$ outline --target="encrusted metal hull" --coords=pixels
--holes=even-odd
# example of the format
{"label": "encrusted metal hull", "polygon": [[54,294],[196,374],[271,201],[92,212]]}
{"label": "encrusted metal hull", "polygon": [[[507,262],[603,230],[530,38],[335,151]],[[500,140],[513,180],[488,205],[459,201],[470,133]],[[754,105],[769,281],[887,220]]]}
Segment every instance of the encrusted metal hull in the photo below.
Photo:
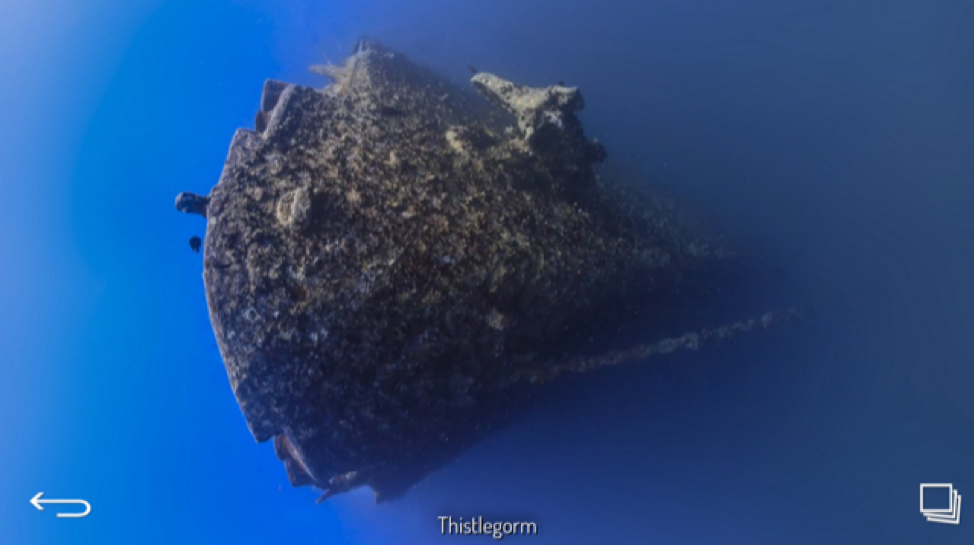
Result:
{"label": "encrusted metal hull", "polygon": [[316,485],[331,495],[362,485],[372,486],[380,500],[395,497],[518,412],[518,389],[568,373],[617,362],[621,353],[603,359],[584,354],[589,338],[627,316],[618,309],[671,287],[683,271],[719,252],[685,228],[677,212],[658,199],[635,196],[597,178],[590,164],[605,157],[602,147],[585,139],[575,112],[583,105],[577,89],[561,86],[535,90],[479,73],[473,83],[501,109],[378,46],[361,46],[343,67],[316,67],[334,80],[323,91],[268,81],[254,130],[241,129],[235,134],[223,175],[203,208],[208,219],[204,256],[204,276],[211,319],[233,390],[253,435],[259,442],[272,439],[294,485]]}

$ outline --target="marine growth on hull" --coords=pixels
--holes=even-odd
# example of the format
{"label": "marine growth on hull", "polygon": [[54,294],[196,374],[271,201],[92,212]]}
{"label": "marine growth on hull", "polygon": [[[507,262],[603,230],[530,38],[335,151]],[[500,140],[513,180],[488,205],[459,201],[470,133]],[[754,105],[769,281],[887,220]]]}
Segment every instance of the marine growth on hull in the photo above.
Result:
{"label": "marine growth on hull", "polygon": [[473,75],[471,88],[457,86],[381,46],[362,42],[343,65],[311,67],[331,80],[322,90],[268,80],[253,128],[236,131],[221,178],[209,195],[180,194],[176,208],[207,218],[202,260],[210,318],[236,399],[256,441],[272,441],[293,485],[319,487],[326,498],[362,485],[372,487],[378,501],[396,497],[517,414],[522,391],[563,375],[645,358],[770,325],[792,314],[791,310],[635,346],[605,344],[646,304],[675,290],[691,271],[706,268],[726,254],[665,199],[625,189],[598,176],[592,166],[606,158],[605,148],[586,137],[576,113],[585,105],[578,88],[561,85],[533,89],[484,72]]}

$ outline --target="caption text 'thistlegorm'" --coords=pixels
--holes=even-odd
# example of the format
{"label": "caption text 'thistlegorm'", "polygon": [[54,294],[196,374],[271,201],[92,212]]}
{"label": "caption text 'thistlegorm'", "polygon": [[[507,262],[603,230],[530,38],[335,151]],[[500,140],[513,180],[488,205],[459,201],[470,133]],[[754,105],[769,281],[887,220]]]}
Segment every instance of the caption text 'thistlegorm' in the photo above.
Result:
{"label": "caption text 'thistlegorm'", "polygon": [[452,516],[439,516],[442,535],[488,535],[498,540],[511,535],[535,535],[539,532],[535,522],[484,521],[482,517],[475,517],[465,521],[463,517],[455,520]]}

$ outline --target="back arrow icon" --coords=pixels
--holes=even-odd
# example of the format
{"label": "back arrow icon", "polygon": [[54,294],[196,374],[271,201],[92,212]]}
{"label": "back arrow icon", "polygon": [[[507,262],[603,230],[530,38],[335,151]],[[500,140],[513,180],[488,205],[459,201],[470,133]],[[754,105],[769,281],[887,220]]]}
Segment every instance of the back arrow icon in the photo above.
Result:
{"label": "back arrow icon", "polygon": [[83,512],[67,513],[57,513],[56,516],[60,518],[79,518],[86,517],[91,511],[91,505],[86,501],[78,499],[41,499],[43,492],[40,492],[30,500],[30,503],[40,511],[44,510],[41,504],[45,503],[50,504],[74,504],[83,505],[85,509]]}

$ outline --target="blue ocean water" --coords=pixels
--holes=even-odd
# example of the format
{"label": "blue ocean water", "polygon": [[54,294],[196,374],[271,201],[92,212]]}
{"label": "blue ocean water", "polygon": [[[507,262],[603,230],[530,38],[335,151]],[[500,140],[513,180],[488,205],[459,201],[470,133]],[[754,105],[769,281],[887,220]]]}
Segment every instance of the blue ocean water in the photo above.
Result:
{"label": "blue ocean water", "polygon": [[[974,494],[974,152],[974,4],[965,1],[883,0],[681,0],[313,1],[13,0],[0,5],[0,95],[5,111],[0,147],[0,432],[8,444],[0,456],[0,543],[434,543],[455,538],[440,535],[438,515],[536,521],[540,534],[507,539],[541,544],[974,543],[974,521],[955,526],[925,522],[917,507],[920,483],[952,483],[961,494]],[[639,169],[652,181],[745,243],[767,272],[722,301],[714,316],[748,315],[771,306],[821,299],[814,313],[782,329],[639,366],[607,370],[549,388],[538,410],[431,476],[400,501],[376,506],[364,490],[315,506],[313,490],[291,488],[270,446],[254,444],[229,388],[206,314],[199,259],[185,242],[205,226],[172,210],[177,191],[208,192],[220,173],[233,129],[251,125],[264,78],[322,85],[305,67],[326,60],[339,61],[364,33],[461,82],[468,78],[466,63],[538,86],[560,80],[581,87],[587,101],[582,121],[609,149],[611,162]],[[57,519],[54,506],[38,513],[27,501],[42,490],[48,498],[85,498],[93,513],[81,520]]]}

